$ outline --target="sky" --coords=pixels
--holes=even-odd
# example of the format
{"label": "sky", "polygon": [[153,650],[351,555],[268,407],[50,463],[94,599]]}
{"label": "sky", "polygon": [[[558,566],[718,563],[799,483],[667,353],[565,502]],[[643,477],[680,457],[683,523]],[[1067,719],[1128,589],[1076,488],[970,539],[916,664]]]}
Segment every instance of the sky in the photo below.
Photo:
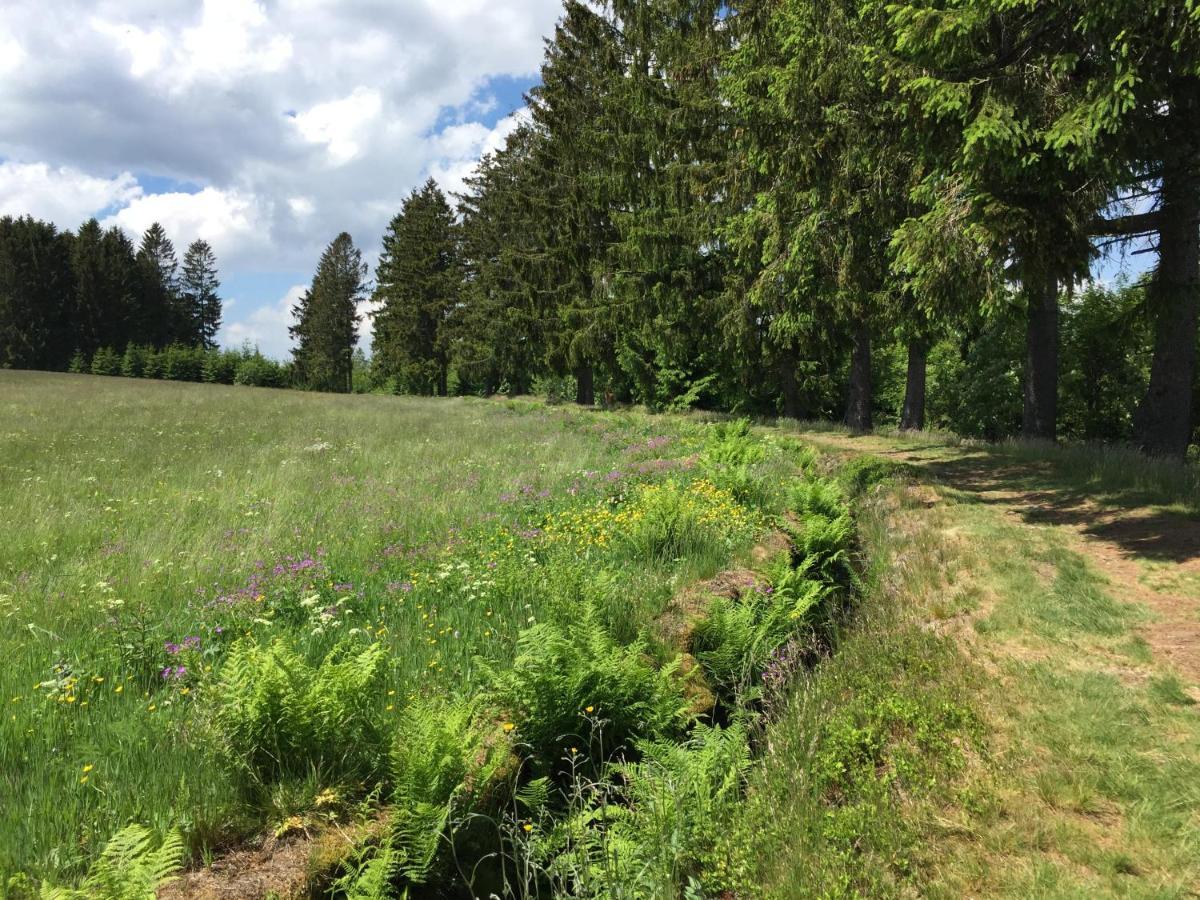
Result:
{"label": "sky", "polygon": [[535,83],[543,44],[561,9],[558,0],[33,0],[0,0],[0,214],[31,214],[72,230],[92,215],[137,237],[154,221],[161,222],[181,255],[189,242],[203,237],[218,257],[225,304],[222,344],[256,343],[268,356],[287,357],[290,308],[310,280],[322,249],[341,231],[349,231],[374,271],[383,230],[410,191],[432,175],[447,192],[458,190],[480,154],[499,147],[522,113],[524,92]]}

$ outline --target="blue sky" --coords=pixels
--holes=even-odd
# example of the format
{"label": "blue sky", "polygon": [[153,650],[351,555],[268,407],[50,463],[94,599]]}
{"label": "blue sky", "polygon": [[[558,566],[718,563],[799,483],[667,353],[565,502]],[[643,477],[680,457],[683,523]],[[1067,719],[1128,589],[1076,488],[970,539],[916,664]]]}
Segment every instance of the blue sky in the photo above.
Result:
{"label": "blue sky", "polygon": [[193,238],[205,238],[217,252],[226,304],[222,341],[233,344],[249,340],[276,357],[288,354],[289,306],[309,280],[323,247],[341,230],[349,231],[373,267],[383,229],[409,191],[433,175],[449,193],[458,189],[480,155],[498,147],[514,126],[542,58],[542,41],[560,13],[560,0],[388,0],[54,0],[6,0],[0,6],[0,214],[33,214],[72,230],[91,215],[136,237],[156,220],[164,226],[180,253]]}

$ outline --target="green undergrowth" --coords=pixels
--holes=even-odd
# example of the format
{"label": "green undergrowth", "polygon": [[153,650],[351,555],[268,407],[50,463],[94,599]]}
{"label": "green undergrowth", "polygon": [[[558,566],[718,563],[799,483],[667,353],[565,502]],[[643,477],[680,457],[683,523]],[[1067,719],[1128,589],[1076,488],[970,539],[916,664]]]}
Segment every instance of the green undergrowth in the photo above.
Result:
{"label": "green undergrowth", "polygon": [[[816,632],[845,584],[807,585],[844,566],[845,511],[809,511],[798,498],[796,476],[812,467],[813,454],[795,441],[752,432],[744,422],[707,423],[469,405],[466,413],[586,454],[583,467],[537,473],[512,486],[476,466],[467,490],[447,499],[473,515],[436,537],[444,512],[422,497],[427,523],[397,522],[399,494],[389,481],[373,479],[362,447],[320,441],[284,451],[332,467],[327,483],[353,489],[367,515],[347,503],[334,523],[356,523],[345,541],[323,548],[318,515],[304,528],[285,524],[283,501],[250,500],[239,514],[249,523],[264,517],[274,538],[260,549],[255,527],[227,528],[205,552],[137,563],[138,577],[93,581],[95,595],[52,621],[31,601],[45,568],[70,570],[62,595],[85,573],[125,568],[127,547],[85,535],[92,523],[68,508],[38,527],[63,531],[53,557],[16,542],[7,551],[0,640],[15,649],[10,713],[0,728],[0,761],[14,801],[1,812],[0,865],[5,893],[23,898],[39,884],[80,884],[128,822],[142,822],[152,834],[180,833],[192,865],[265,831],[284,836],[375,818],[391,824],[313,882],[358,897],[372,880],[413,896],[563,892],[609,895],[662,846],[631,837],[652,828],[651,798],[672,786],[725,803],[741,784],[713,760],[745,760],[769,662],[791,634]],[[689,698],[693,683],[721,681],[720,661],[734,658],[725,636],[710,634],[705,660],[690,669],[652,636],[654,622],[677,591],[743,557],[757,539],[788,518],[810,549],[761,573],[759,590],[744,597],[755,645],[715,710],[697,710]],[[122,458],[119,479],[75,497],[55,473],[24,476],[29,491],[63,488],[59,503],[106,503],[140,560],[151,555],[161,513],[174,503],[164,468],[146,485]],[[651,877],[681,884],[705,871],[702,849],[693,849]],[[196,502],[223,505],[224,473],[214,468]],[[177,521],[200,545],[212,521]],[[469,505],[481,482],[500,497]],[[38,472],[30,454],[9,471]],[[430,759],[413,750],[428,744],[441,749]],[[270,435],[258,433],[266,458],[273,452]],[[340,473],[342,457],[353,461],[354,475]],[[208,397],[186,395],[202,411]]]}
{"label": "green undergrowth", "polygon": [[[866,563],[859,603],[832,636],[832,652],[816,666],[801,668],[770,714],[760,742],[765,749],[748,773],[747,797],[730,824],[722,845],[729,889],[739,897],[881,897],[920,894],[929,874],[922,869],[921,854],[940,804],[973,802],[960,777],[981,745],[982,730],[972,704],[972,675],[951,642],[909,620],[904,603],[932,568],[912,561],[913,554],[928,550],[913,544],[912,536],[896,533],[891,515],[901,494],[894,486],[905,474],[891,464],[869,461],[844,469],[843,480],[859,488],[859,523]],[[895,572],[909,572],[911,584],[895,584]]]}
{"label": "green undergrowth", "polygon": [[[648,632],[622,645],[593,608],[574,607],[569,622],[538,622],[520,635],[513,665],[490,673],[487,690],[464,706],[423,705],[410,708],[425,735],[449,714],[456,724],[430,761],[406,754],[418,771],[433,765],[437,771],[394,781],[383,799],[395,825],[376,846],[364,849],[337,882],[335,893],[351,896],[487,896],[658,897],[715,895],[731,886],[726,828],[737,816],[767,714],[796,673],[815,662],[857,590],[856,535],[844,488],[813,473],[814,457],[806,452],[797,455],[798,473],[784,485],[783,518],[792,534],[792,551],[765,562],[759,585],[733,599],[714,598],[694,627],[687,649],[699,664],[686,672],[681,659],[654,643]],[[750,502],[769,496],[767,486],[754,484],[746,470],[763,451],[743,425],[717,425],[710,449],[732,480],[732,493]],[[689,708],[687,681],[702,680],[715,689],[718,705],[707,712]],[[649,529],[659,543],[680,530],[655,523]]]}

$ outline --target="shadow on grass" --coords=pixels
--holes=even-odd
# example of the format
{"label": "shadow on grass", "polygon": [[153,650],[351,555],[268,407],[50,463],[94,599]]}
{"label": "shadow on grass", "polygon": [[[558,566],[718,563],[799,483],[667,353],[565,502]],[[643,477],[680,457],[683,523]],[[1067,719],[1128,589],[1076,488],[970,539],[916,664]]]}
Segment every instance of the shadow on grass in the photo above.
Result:
{"label": "shadow on grass", "polygon": [[899,435],[889,437],[839,435],[838,445],[905,462],[942,483],[963,492],[963,500],[1010,507],[1028,524],[1068,526],[1118,546],[1130,556],[1163,562],[1184,563],[1200,559],[1200,467],[1148,458],[1130,449],[1095,446],[1058,446],[1021,443],[989,444],[947,441],[938,436]]}

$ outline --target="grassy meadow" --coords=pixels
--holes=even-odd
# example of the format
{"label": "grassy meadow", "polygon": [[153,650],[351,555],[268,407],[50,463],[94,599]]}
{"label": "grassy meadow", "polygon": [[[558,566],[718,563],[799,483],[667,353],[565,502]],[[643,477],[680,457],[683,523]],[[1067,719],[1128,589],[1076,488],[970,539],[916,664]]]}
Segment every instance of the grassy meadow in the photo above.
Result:
{"label": "grassy meadow", "polygon": [[0,377],[0,648],[0,685],[6,709],[0,729],[0,872],[70,880],[125,823],[182,829],[197,859],[312,808],[314,795],[353,779],[336,760],[311,755],[279,778],[247,779],[229,763],[231,731],[213,725],[223,666],[234,646],[281,643],[312,666],[347,647],[378,647],[384,660],[355,701],[360,715],[385,728],[423,697],[471,696],[513,660],[521,631],[590,611],[618,644],[631,644],[683,583],[711,574],[752,545],[778,504],[789,455],[776,447],[761,459],[765,489],[739,499],[704,474],[705,427],[676,420],[550,409],[525,403],[335,396],[4,371]]}
{"label": "grassy meadow", "polygon": [[[957,897],[1187,897],[1200,876],[1198,674],[1200,550],[1195,469],[1143,463],[1122,451],[974,443],[939,434],[854,436],[834,426],[762,426],[509,401],[348,396],[0,371],[0,700],[0,897],[36,897],[45,883],[79,886],[54,898],[151,896],[164,875],[187,871],[162,897]],[[258,847],[302,848],[290,880],[249,892],[206,865]]]}

